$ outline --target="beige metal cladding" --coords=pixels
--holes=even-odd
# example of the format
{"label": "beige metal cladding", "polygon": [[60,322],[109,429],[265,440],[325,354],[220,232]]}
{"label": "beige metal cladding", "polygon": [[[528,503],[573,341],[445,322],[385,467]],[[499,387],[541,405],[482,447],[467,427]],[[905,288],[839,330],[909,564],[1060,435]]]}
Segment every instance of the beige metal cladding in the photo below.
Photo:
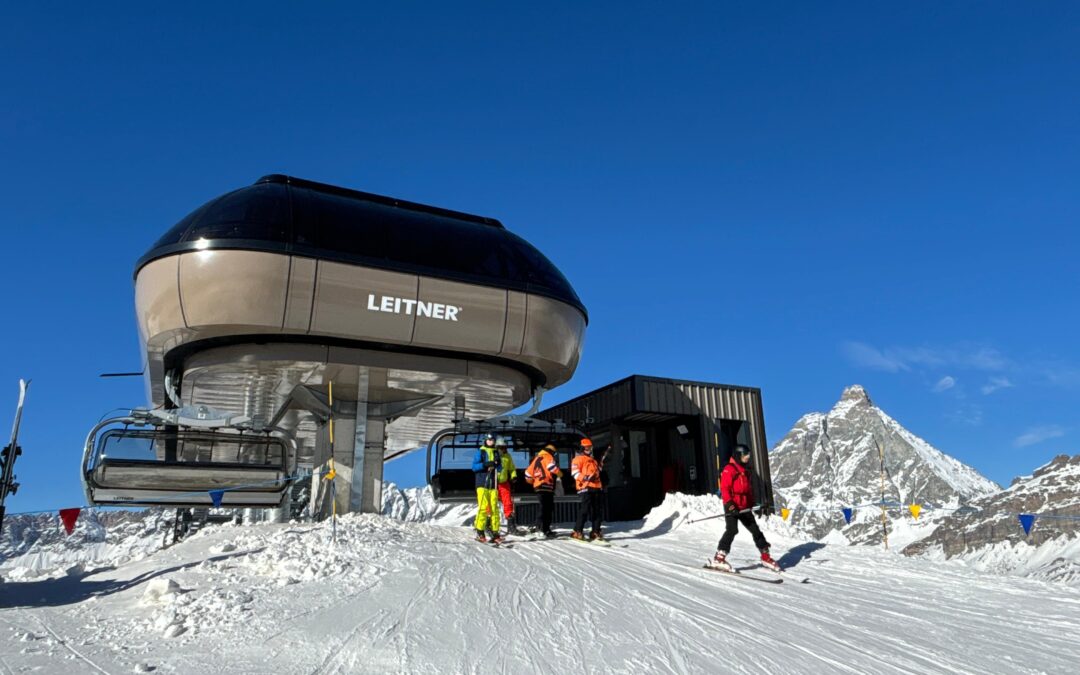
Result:
{"label": "beige metal cladding", "polygon": [[141,268],[136,276],[136,307],[139,329],[152,371],[168,351],[182,344],[202,339],[263,334],[302,334],[500,357],[543,373],[550,389],[570,379],[580,358],[586,320],[577,308],[542,296],[391,271],[267,252],[236,250],[208,250],[183,253],[154,260]]}

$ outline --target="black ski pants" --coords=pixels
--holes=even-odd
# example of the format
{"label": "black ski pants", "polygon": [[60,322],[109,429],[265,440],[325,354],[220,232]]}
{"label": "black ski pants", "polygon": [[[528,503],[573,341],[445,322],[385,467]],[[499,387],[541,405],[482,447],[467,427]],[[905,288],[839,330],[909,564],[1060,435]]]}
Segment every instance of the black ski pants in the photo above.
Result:
{"label": "black ski pants", "polygon": [[546,533],[550,532],[554,508],[554,491],[537,490],[536,493],[538,497],[540,507],[537,521],[537,525],[542,533]]}
{"label": "black ski pants", "polygon": [[718,544],[718,551],[729,552],[732,543],[738,531],[738,525],[740,521],[751,534],[755,544],[759,550],[767,550],[770,546],[757,524],[753,512],[747,511],[739,514],[725,516],[726,529]]}
{"label": "black ski pants", "polygon": [[602,524],[602,503],[603,493],[601,490],[589,489],[588,491],[579,494],[581,499],[577,517],[575,531],[579,532],[583,532],[584,525],[587,519],[592,521],[592,533],[600,533]]}

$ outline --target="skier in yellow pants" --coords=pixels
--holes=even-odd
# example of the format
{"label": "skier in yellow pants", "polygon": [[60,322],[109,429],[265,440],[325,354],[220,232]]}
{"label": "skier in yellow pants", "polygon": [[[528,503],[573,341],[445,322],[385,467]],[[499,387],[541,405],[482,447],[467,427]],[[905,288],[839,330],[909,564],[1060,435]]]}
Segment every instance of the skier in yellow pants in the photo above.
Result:
{"label": "skier in yellow pants", "polygon": [[475,475],[478,509],[474,524],[477,534],[476,538],[480,543],[490,541],[496,544],[503,542],[499,533],[500,522],[498,508],[498,495],[496,477],[496,470],[498,463],[496,459],[495,439],[492,434],[487,434],[482,445],[475,454],[472,467]]}

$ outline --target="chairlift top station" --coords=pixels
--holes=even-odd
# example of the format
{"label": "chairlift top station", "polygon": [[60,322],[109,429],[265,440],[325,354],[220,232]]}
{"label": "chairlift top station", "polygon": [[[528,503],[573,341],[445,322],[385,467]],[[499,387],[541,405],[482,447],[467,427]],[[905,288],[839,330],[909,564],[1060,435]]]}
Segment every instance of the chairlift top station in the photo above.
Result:
{"label": "chairlift top station", "polygon": [[282,481],[299,467],[320,467],[332,457],[325,421],[333,414],[337,428],[332,450],[339,475],[339,510],[376,510],[384,457],[421,446],[456,418],[483,419],[502,414],[569,380],[579,363],[588,313],[567,280],[543,254],[495,220],[285,176],[273,174],[204,204],[167,231],[135,265],[135,305],[150,406],[175,412],[170,419],[139,413],[109,420],[91,432],[84,460],[84,483],[91,502],[188,506],[210,503],[204,490],[227,489],[224,505],[279,505],[284,496]]}

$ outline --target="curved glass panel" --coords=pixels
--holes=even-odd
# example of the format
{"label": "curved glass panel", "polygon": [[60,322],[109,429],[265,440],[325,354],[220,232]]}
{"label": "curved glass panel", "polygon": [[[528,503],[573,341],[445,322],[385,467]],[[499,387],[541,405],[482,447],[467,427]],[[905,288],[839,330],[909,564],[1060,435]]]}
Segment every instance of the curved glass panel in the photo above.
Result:
{"label": "curved glass panel", "polygon": [[284,185],[260,184],[232,192],[208,204],[184,235],[183,241],[226,239],[246,239],[287,243],[290,220],[290,207],[287,189]]}
{"label": "curved glass panel", "polygon": [[527,280],[531,290],[542,290],[557,297],[570,299],[571,303],[580,306],[581,302],[569,282],[557,267],[538,250],[522,238],[510,232],[505,232],[506,236],[514,243],[514,247],[517,253],[521,258],[523,266],[527,272]]}
{"label": "curved glass panel", "polygon": [[137,269],[152,259],[196,247],[241,247],[302,255],[548,295],[585,311],[572,287],[559,270],[531,244],[490,221],[438,209],[349,192],[327,186],[325,191],[310,182],[296,180],[292,185],[283,177],[272,182],[262,182],[228,193],[201,206],[167,231],[138,263]]}

